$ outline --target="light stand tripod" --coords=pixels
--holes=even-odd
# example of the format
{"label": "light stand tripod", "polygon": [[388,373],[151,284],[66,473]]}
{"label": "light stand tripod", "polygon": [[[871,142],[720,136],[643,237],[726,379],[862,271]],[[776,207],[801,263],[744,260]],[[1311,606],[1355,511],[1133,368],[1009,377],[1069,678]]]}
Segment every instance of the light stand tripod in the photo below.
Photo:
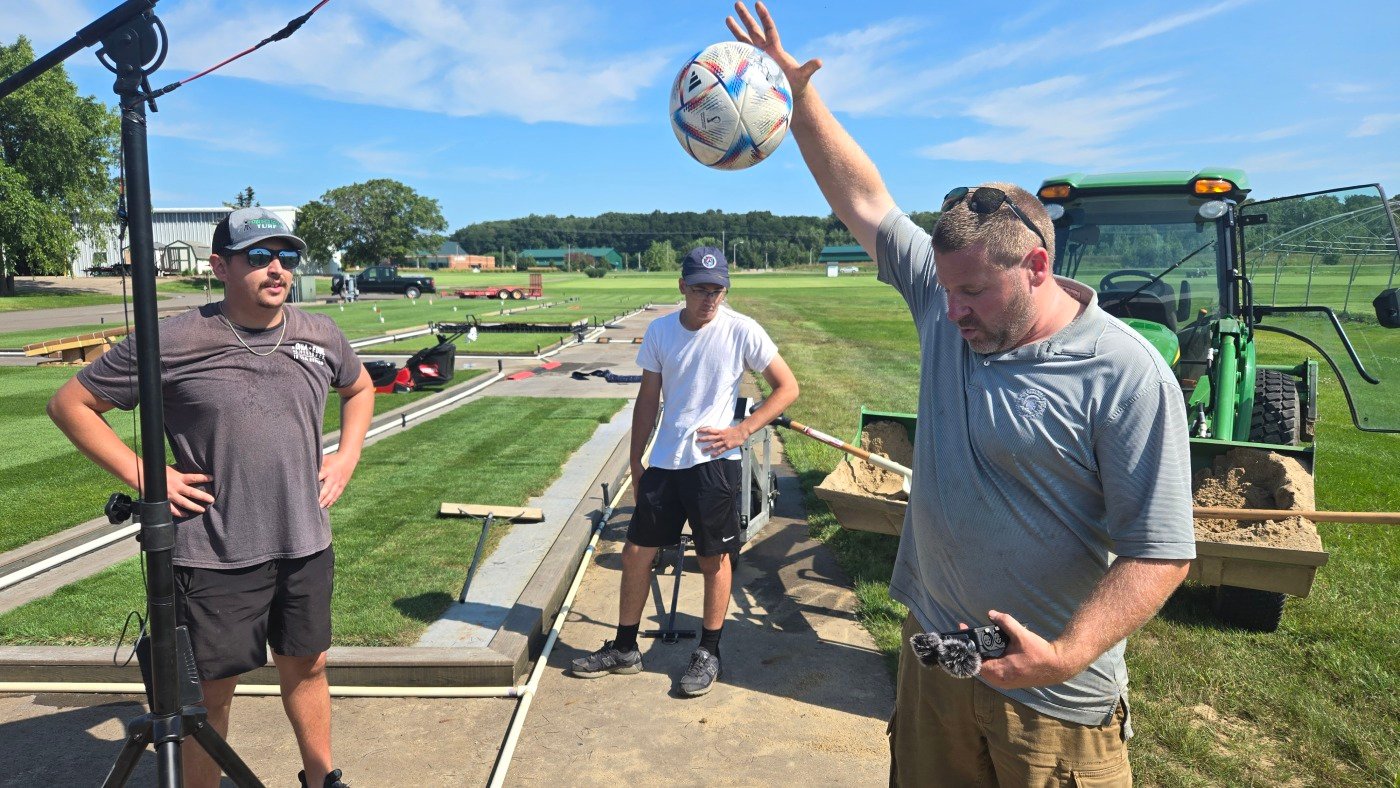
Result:
{"label": "light stand tripod", "polygon": [[[164,788],[182,785],[181,740],[191,735],[238,786],[263,786],[256,776],[206,721],[206,710],[196,705],[181,706],[181,665],[192,664],[191,654],[182,654],[176,629],[173,553],[175,532],[167,498],[160,351],[156,309],[155,264],[145,107],[155,108],[147,77],[163,63],[167,46],[164,28],[153,11],[157,0],[127,0],[58,47],[0,84],[1,99],[80,50],[101,42],[97,58],[116,75],[115,89],[121,110],[121,143],[126,169],[139,396],[143,492],[139,503],[140,541],[147,562],[147,604],[150,627],[149,692],[152,711],[128,723],[126,742],[103,786],[124,786],[148,744],[156,746],[158,784]],[[202,702],[195,682],[194,703]]]}

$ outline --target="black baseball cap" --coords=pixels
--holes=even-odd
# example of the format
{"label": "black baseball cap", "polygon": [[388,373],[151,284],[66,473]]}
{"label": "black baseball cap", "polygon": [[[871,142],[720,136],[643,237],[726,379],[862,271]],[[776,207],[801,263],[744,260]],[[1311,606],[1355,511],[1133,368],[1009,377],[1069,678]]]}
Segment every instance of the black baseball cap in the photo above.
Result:
{"label": "black baseball cap", "polygon": [[681,273],[682,280],[686,285],[711,284],[729,288],[728,263],[721,249],[706,246],[693,249],[687,254],[682,264]]}

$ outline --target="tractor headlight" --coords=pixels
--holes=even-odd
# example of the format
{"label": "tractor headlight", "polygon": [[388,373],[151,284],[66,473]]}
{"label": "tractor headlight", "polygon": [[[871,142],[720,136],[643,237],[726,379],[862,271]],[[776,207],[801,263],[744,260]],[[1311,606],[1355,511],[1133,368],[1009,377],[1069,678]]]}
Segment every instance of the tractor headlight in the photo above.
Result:
{"label": "tractor headlight", "polygon": [[1220,218],[1228,212],[1229,208],[1229,203],[1222,200],[1214,200],[1203,203],[1198,210],[1198,215],[1207,220],[1215,220]]}
{"label": "tractor headlight", "polygon": [[1046,212],[1052,222],[1057,221],[1065,215],[1065,208],[1062,204],[1056,203],[1047,203],[1045,207]]}

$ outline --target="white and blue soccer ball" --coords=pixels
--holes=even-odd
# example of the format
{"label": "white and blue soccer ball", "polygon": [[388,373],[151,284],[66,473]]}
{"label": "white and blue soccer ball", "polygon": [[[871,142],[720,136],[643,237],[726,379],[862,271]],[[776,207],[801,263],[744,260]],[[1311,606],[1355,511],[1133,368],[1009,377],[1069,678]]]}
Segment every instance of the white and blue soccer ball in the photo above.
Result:
{"label": "white and blue soccer ball", "polygon": [[704,165],[718,169],[737,170],[753,166],[773,152],[784,138],[790,123],[792,107],[791,89],[783,72],[771,58],[752,45],[731,41],[711,45],[690,58],[678,75],[672,89],[670,102],[672,127],[679,142],[692,157]]}

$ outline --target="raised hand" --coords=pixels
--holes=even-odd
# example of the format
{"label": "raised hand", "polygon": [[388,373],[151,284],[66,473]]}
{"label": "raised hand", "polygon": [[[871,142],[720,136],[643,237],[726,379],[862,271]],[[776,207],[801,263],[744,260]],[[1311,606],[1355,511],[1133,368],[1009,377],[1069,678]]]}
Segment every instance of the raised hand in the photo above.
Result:
{"label": "raised hand", "polygon": [[757,47],[775,60],[786,76],[792,90],[794,101],[805,91],[812,75],[823,66],[818,58],[801,63],[783,48],[775,22],[763,2],[756,2],[755,7],[758,17],[756,21],[743,2],[736,2],[734,8],[743,25],[733,17],[726,17],[726,24],[736,39]]}

